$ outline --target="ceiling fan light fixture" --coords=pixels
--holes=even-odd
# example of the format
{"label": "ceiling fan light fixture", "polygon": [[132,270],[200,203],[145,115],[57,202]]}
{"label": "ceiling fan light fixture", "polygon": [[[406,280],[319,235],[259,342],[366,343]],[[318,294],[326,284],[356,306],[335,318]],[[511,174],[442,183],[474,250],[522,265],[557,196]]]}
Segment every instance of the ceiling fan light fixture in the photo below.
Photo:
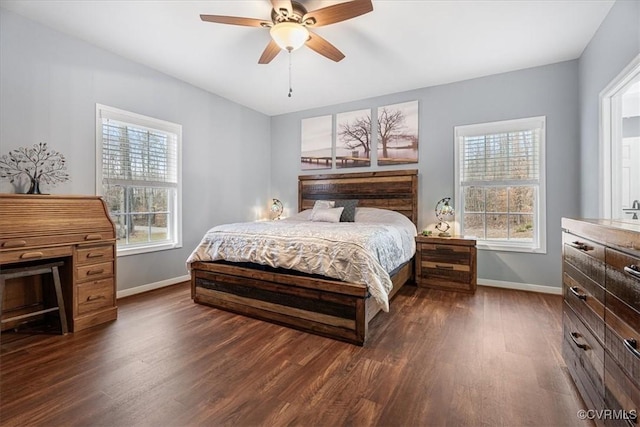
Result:
{"label": "ceiling fan light fixture", "polygon": [[283,22],[275,25],[271,28],[270,33],[271,36],[278,46],[285,50],[290,51],[296,50],[305,44],[309,37],[309,32],[303,25],[292,22]]}

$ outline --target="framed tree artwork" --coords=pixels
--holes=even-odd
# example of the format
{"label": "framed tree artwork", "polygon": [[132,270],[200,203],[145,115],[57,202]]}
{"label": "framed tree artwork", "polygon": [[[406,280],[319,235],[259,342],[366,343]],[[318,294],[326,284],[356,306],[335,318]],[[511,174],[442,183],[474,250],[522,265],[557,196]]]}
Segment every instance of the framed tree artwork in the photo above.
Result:
{"label": "framed tree artwork", "polygon": [[392,165],[418,162],[418,100],[409,102],[379,107],[377,111],[378,165]]}
{"label": "framed tree artwork", "polygon": [[336,115],[336,168],[343,168],[371,166],[371,159],[370,153],[372,148],[371,127],[371,109],[340,113]]}
{"label": "framed tree artwork", "polygon": [[325,116],[303,119],[301,123],[301,170],[327,169],[332,169],[332,115]]}

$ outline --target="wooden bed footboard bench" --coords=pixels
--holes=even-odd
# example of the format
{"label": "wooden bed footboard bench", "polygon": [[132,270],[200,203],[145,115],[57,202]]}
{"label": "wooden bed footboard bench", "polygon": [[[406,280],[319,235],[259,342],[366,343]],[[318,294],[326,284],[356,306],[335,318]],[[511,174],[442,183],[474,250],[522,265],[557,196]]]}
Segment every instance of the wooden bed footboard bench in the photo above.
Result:
{"label": "wooden bed footboard bench", "polygon": [[[328,278],[283,272],[279,270],[272,271],[232,265],[224,262],[197,262],[192,265],[193,272],[191,281],[192,295],[195,302],[328,337],[359,345],[363,345],[366,340],[369,322],[381,309],[369,294],[365,285],[348,283]],[[402,266],[392,277],[394,286],[390,299],[411,278],[413,261]]]}

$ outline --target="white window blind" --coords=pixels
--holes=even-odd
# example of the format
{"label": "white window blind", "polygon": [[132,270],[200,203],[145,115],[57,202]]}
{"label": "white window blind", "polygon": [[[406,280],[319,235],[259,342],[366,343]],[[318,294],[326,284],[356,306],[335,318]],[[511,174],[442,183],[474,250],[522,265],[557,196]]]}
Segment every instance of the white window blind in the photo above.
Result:
{"label": "white window blind", "polygon": [[118,254],[123,255],[153,251],[181,246],[181,126],[176,124],[97,104],[96,112],[97,170],[97,193],[103,196],[116,226]]}
{"label": "white window blind", "polygon": [[545,117],[532,118],[456,127],[456,210],[462,234],[474,236],[478,239],[478,247],[489,249],[544,252],[546,248],[544,162]]}
{"label": "white window blind", "polygon": [[462,156],[462,185],[471,185],[481,183],[511,182],[516,183],[526,183],[538,181],[540,174],[540,161],[539,157],[540,129],[528,129],[518,131],[472,136],[464,136]]}
{"label": "white window blind", "polygon": [[102,153],[103,185],[134,185],[143,182],[147,185],[162,187],[176,187],[178,182],[177,173],[177,138],[176,134],[149,129],[111,119],[103,119],[102,128]]}

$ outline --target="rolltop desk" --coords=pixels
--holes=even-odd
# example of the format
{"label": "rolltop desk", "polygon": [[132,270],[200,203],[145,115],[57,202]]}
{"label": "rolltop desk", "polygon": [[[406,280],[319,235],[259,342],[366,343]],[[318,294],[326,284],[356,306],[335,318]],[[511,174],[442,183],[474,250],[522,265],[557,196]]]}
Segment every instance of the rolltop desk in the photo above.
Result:
{"label": "rolltop desk", "polygon": [[[117,318],[116,295],[116,238],[114,225],[110,218],[104,201],[100,197],[9,194],[0,194],[0,269],[29,266],[55,261],[63,261],[60,273],[67,323],[71,332],[76,332]],[[12,290],[5,291],[2,318],[10,317],[11,311],[27,311],[32,307],[43,304],[42,295],[21,284],[14,284]]]}

